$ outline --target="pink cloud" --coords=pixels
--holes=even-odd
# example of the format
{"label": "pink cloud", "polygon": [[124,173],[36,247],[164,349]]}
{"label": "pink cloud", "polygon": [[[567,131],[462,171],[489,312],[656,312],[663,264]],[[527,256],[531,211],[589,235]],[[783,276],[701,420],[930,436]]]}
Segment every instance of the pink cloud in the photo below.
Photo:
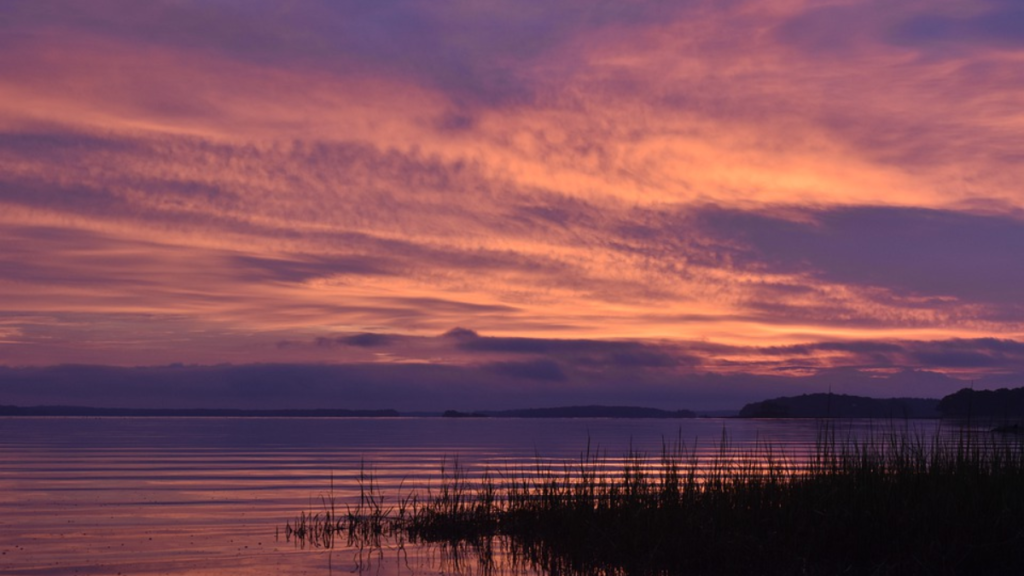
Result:
{"label": "pink cloud", "polygon": [[[1019,106],[1024,84],[1016,70],[1022,48],[1005,29],[1020,12],[1005,3],[954,4],[861,2],[831,7],[789,2],[455,3],[382,2],[364,5],[310,1],[287,4],[136,3],[111,0],[89,4],[13,2],[0,38],[0,236],[0,313],[16,319],[0,326],[0,363],[246,361],[458,364],[467,363],[466,350],[408,343],[465,324],[497,337],[638,343],[704,341],[734,350],[843,341],[942,341],[1024,337],[1014,288],[1021,233]],[[645,349],[605,355],[567,366],[565,358],[476,358],[494,379],[546,375],[549,383],[624,369],[692,370],[694,361],[663,365]],[[846,364],[845,352],[819,350],[785,366],[768,356],[702,355],[708,369],[818,371]],[[960,373],[974,356],[921,352],[892,365]],[[394,334],[405,348],[307,345],[317,339],[365,334]]]}

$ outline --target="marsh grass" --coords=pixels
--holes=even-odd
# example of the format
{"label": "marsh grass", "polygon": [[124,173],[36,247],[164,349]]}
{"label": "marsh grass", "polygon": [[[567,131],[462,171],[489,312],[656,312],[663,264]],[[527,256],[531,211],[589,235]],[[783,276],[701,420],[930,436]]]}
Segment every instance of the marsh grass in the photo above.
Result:
{"label": "marsh grass", "polygon": [[420,499],[413,493],[387,508],[369,473],[360,474],[360,504],[338,515],[333,498],[324,496],[320,512],[304,513],[284,530],[288,536],[312,545],[330,547],[336,537],[344,537],[349,545],[379,545],[384,538],[399,542],[439,543],[456,550],[470,547],[487,567],[496,541],[504,543],[504,558],[555,574],[1006,574],[1024,570],[1024,446],[1019,439],[980,433],[939,434],[927,438],[906,429],[874,434],[865,440],[836,440],[836,428],[825,424],[810,455],[795,460],[763,442],[746,451],[732,448],[725,434],[713,455],[701,457],[682,441],[666,442],[655,457],[632,450],[616,463],[587,447],[578,461],[557,467],[538,462],[534,471],[508,470],[471,479],[459,465],[443,465],[441,486]]}

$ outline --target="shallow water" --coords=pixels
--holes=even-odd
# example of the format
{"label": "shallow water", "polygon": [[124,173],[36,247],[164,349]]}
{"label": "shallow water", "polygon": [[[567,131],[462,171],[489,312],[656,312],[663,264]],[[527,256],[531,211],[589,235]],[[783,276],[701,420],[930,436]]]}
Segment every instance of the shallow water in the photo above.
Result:
{"label": "shallow water", "polygon": [[[471,476],[484,470],[534,469],[578,460],[585,449],[606,454],[610,466],[629,449],[657,457],[664,443],[681,441],[701,455],[717,452],[724,431],[731,445],[740,449],[768,443],[796,461],[815,445],[819,424],[805,420],[459,419],[427,418],[324,419],[232,418],[63,418],[0,418],[0,574],[315,574],[359,572],[373,574],[473,574],[483,571],[472,558],[453,558],[444,550],[410,546],[369,551],[340,546],[330,550],[309,550],[285,541],[282,527],[302,510],[318,510],[331,487],[339,508],[356,501],[360,468],[372,472],[389,502],[410,491],[439,486],[441,465],[455,461]],[[838,423],[839,438],[888,429],[893,423],[861,420]],[[937,422],[897,423],[930,435]],[[500,565],[496,573],[530,573]]]}

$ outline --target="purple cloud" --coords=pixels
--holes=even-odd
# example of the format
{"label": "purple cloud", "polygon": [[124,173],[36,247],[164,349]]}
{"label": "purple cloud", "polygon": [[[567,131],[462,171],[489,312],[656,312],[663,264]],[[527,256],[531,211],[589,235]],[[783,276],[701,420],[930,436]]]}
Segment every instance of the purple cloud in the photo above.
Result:
{"label": "purple cloud", "polygon": [[543,359],[530,361],[498,362],[485,364],[484,369],[500,375],[507,376],[518,379],[523,379],[543,381],[566,381],[566,376],[559,365],[554,361]]}
{"label": "purple cloud", "polygon": [[[810,389],[832,379],[866,391],[880,378],[894,388],[949,387],[959,377],[1024,373],[1013,336],[1024,318],[1020,182],[1019,93],[1024,85],[1015,65],[1024,13],[1015,2],[788,4],[695,1],[426,3],[413,1],[175,2],[10,0],[0,28],[0,245],[0,361],[9,364],[219,362],[277,362],[272,368],[193,369],[211,392],[188,389],[189,397],[219,402],[251,392],[288,402],[276,380],[295,383],[295,398],[368,402],[386,391],[422,400],[445,394],[478,402],[555,402],[711,400],[719,381],[730,384],[719,400],[776,388]],[[130,386],[104,385],[93,367],[39,375],[37,380],[67,383],[75,371],[112,398],[143,400]],[[132,381],[139,372],[110,370],[111,383]],[[178,390],[161,367],[147,374]]]}
{"label": "purple cloud", "polygon": [[880,287],[897,293],[927,296],[952,296],[964,301],[996,306],[1002,315],[1020,316],[1018,287],[1024,282],[1024,268],[1018,265],[1020,251],[1024,245],[1024,223],[1010,216],[973,214],[930,209],[873,207],[852,207],[800,211],[807,219],[795,220],[762,213],[713,208],[695,212],[691,221],[714,243],[711,254],[727,258],[745,268],[759,268],[782,273],[805,273],[823,280],[847,285]]}
{"label": "purple cloud", "polygon": [[[72,365],[30,368],[0,367],[0,392],[8,405],[78,405],[137,408],[152,407],[284,408],[395,409],[407,411],[458,409],[465,410],[598,404],[703,409],[737,409],[746,403],[784,395],[827,391],[883,397],[941,397],[964,387],[964,382],[935,373],[911,371],[882,376],[850,370],[834,370],[803,378],[740,374],[698,374],[671,378],[638,376],[627,381],[590,376],[585,384],[545,362],[491,364],[475,367],[382,364],[320,365],[175,366],[132,368]],[[999,379],[977,381],[978,390],[1003,383]]]}
{"label": "purple cloud", "polygon": [[250,2],[243,5],[194,1],[141,5],[125,0],[103,0],[85,8],[74,2],[57,2],[41,10],[35,2],[14,0],[7,8],[6,27],[28,30],[59,26],[67,31],[84,32],[134,43],[211,51],[243,61],[285,67],[311,67],[343,76],[371,71],[414,79],[450,94],[459,104],[488,105],[521,104],[534,100],[536,87],[527,63],[540,62],[543,56],[582,31],[611,25],[632,26],[661,22],[689,8],[685,2],[550,2],[527,0],[511,4],[492,3],[471,5],[425,3],[408,0],[385,0],[369,3],[312,0],[284,5],[271,2]]}
{"label": "purple cloud", "polygon": [[960,15],[954,16],[923,13],[907,19],[894,26],[888,37],[894,43],[926,47],[940,45],[971,45],[976,48],[992,46],[1010,49],[1024,47],[1024,35],[1020,34],[1024,26],[1024,9],[1016,2],[979,2],[981,10],[969,15]]}

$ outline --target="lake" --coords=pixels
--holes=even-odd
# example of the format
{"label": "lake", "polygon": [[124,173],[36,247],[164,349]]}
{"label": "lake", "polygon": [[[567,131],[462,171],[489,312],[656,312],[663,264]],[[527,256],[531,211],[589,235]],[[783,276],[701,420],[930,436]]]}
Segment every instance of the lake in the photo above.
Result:
{"label": "lake", "polygon": [[[357,501],[360,469],[372,472],[389,504],[402,494],[439,486],[442,463],[450,469],[456,459],[470,477],[483,471],[534,470],[578,461],[584,449],[605,454],[610,468],[629,450],[657,456],[665,442],[683,441],[690,450],[709,456],[717,451],[724,434],[736,449],[768,443],[796,461],[815,445],[819,423],[810,420],[662,419],[244,418],[17,418],[0,418],[0,574],[326,574],[330,573],[405,574],[475,574],[484,571],[474,560],[429,547],[386,545],[378,550],[363,550],[340,543],[330,550],[312,549],[285,540],[283,528],[301,512],[322,509],[321,498],[332,493],[340,507]],[[859,437],[894,426],[888,421],[851,420],[837,423],[838,437]],[[928,436],[940,425],[935,421],[896,422]],[[532,573],[527,568],[499,566],[493,573]]]}

